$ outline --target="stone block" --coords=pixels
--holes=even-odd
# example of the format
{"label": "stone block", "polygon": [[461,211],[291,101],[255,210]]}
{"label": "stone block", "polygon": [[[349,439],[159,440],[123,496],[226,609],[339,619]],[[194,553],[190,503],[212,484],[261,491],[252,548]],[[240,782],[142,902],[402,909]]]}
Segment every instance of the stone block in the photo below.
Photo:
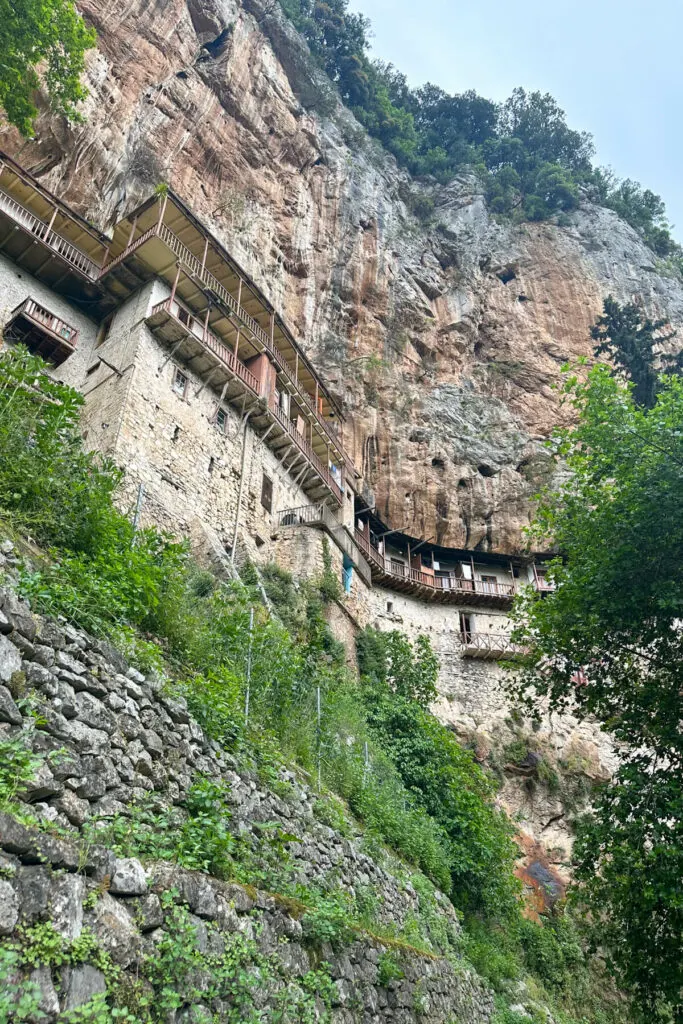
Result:
{"label": "stone block", "polygon": [[85,896],[85,880],[81,874],[64,874],[53,878],[49,902],[50,918],[55,928],[64,939],[72,941],[80,936],[83,924],[83,900]]}
{"label": "stone block", "polygon": [[19,897],[15,888],[8,880],[0,878],[0,935],[10,935],[13,931],[17,923],[19,915]]}
{"label": "stone block", "polygon": [[13,673],[21,670],[22,662],[21,654],[17,649],[5,635],[0,632],[0,682],[6,683],[11,680]]}
{"label": "stone block", "polygon": [[90,804],[86,799],[82,799],[69,789],[65,789],[61,796],[56,800],[54,805],[59,812],[65,814],[71,824],[78,827],[84,824],[90,814]]}
{"label": "stone block", "polygon": [[117,860],[114,873],[111,880],[110,892],[115,895],[126,895],[135,896],[144,895],[147,891],[147,881],[144,869],[140,861],[135,858],[122,858]]}
{"label": "stone block", "polygon": [[29,976],[29,981],[39,989],[39,996],[38,1010],[41,1015],[40,1019],[43,1023],[46,1019],[50,1021],[55,1019],[59,1013],[59,1001],[49,966],[41,966],[32,970]]}
{"label": "stone block", "polygon": [[23,784],[22,794],[24,799],[30,803],[47,800],[60,795],[64,789],[63,783],[57,780],[48,765],[43,763],[38,768],[31,779]]}
{"label": "stone block", "polygon": [[67,1013],[91,1001],[95,996],[106,993],[106,981],[103,973],[90,965],[86,964],[73,967],[66,967],[63,973],[63,987],[64,995],[62,1005],[62,1012]]}
{"label": "stone block", "polygon": [[23,720],[20,712],[8,688],[4,685],[0,685],[0,720],[8,723],[12,725],[21,725]]}

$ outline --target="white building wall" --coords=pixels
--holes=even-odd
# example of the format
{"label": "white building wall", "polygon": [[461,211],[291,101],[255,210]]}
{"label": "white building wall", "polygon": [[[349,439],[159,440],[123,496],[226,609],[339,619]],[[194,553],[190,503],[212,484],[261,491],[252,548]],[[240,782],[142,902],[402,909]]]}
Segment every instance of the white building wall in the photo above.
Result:
{"label": "white building wall", "polygon": [[90,347],[94,340],[97,329],[96,323],[90,319],[79,309],[4,256],[0,256],[0,331],[5,327],[13,310],[27,298],[31,298],[57,316],[79,330],[78,346]]}

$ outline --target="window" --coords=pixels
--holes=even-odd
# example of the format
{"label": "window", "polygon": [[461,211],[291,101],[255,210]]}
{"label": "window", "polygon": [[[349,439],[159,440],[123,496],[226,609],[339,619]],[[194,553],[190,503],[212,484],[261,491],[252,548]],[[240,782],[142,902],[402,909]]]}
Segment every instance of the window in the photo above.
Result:
{"label": "window", "polygon": [[465,643],[468,643],[471,639],[473,631],[473,617],[464,613],[460,613],[460,629],[462,638]]}
{"label": "window", "polygon": [[179,307],[178,312],[178,320],[185,325],[189,325],[191,318],[189,312],[182,307]]}
{"label": "window", "polygon": [[264,473],[262,482],[261,501],[262,506],[269,512],[272,512],[273,489],[273,480]]}
{"label": "window", "polygon": [[387,613],[391,614],[393,611],[393,601],[387,601],[386,608]]}
{"label": "window", "polygon": [[208,470],[209,475],[213,474],[214,469],[215,465],[215,460],[213,456],[211,456],[209,461]]}
{"label": "window", "polygon": [[216,416],[215,423],[218,430],[222,433],[226,434],[227,420],[227,414],[225,409],[219,408],[217,411]]}
{"label": "window", "polygon": [[114,316],[113,312],[103,320],[99,327],[96,339],[96,347],[98,347],[106,341],[109,334]]}
{"label": "window", "polygon": [[497,577],[494,575],[486,575],[482,574],[481,579],[483,586],[484,591],[489,593],[497,591]]}
{"label": "window", "polygon": [[184,398],[187,390],[188,382],[188,378],[180,369],[176,368],[174,372],[173,381],[173,391],[180,397]]}

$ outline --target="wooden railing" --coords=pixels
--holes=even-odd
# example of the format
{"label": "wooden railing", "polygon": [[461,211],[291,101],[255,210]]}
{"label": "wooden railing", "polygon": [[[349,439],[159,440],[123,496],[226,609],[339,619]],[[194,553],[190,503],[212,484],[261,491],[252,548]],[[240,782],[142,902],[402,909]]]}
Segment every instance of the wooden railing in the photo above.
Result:
{"label": "wooden railing", "polygon": [[[190,335],[210,351],[219,359],[257,395],[259,395],[259,382],[257,378],[227,346],[212,332],[204,329],[203,323],[169,297],[153,306],[151,316],[165,310],[180,326],[185,328]],[[183,310],[183,319],[178,314],[179,310]]]}
{"label": "wooden railing", "polygon": [[523,657],[527,652],[525,648],[518,644],[514,643],[508,634],[496,633],[480,633],[472,631],[461,635],[461,641],[464,654],[476,654],[481,653],[498,657]]}
{"label": "wooden railing", "polygon": [[97,263],[75,245],[53,230],[49,228],[49,224],[39,218],[28,209],[0,188],[0,209],[22,227],[82,274],[92,280],[97,279],[100,269]]}
{"label": "wooden railing", "polygon": [[[160,312],[165,312],[194,339],[205,347],[224,363],[229,370],[243,381],[255,395],[261,397],[259,381],[256,377],[234,353],[213,333],[204,329],[203,323],[175,300],[169,297],[153,306],[150,316],[154,316]],[[293,440],[315,470],[341,503],[344,494],[329,470],[323,464],[307,440],[301,435],[285,413],[274,403],[269,406],[269,411]]]}
{"label": "wooden railing", "polygon": [[406,564],[384,556],[370,543],[363,533],[356,529],[354,534],[356,543],[367,559],[386,575],[421,586],[428,587],[436,591],[486,595],[511,599],[515,593],[515,584],[465,579],[452,574],[437,576],[432,573],[410,567]]}
{"label": "wooden railing", "polygon": [[337,448],[350,472],[356,471],[350,458],[344,450],[338,435],[316,407],[315,400],[305,389],[292,372],[284,356],[271,339],[269,334],[241,305],[165,223],[157,223],[137,238],[115,258],[103,268],[102,274],[107,272],[146,242],[150,237],[157,236],[164,242],[190,274],[216,295],[221,304],[233,313],[244,327],[257,339],[270,354],[297,395],[311,410],[317,423]]}
{"label": "wooden railing", "polygon": [[10,320],[20,316],[24,316],[43,327],[69,346],[75,348],[78,338],[78,330],[37,303],[29,297],[11,312]]}
{"label": "wooden railing", "polygon": [[319,475],[333,492],[340,503],[343,503],[343,492],[340,486],[335,480],[330,470],[326,468],[307,440],[301,435],[287,415],[274,403],[269,409],[309,461]]}

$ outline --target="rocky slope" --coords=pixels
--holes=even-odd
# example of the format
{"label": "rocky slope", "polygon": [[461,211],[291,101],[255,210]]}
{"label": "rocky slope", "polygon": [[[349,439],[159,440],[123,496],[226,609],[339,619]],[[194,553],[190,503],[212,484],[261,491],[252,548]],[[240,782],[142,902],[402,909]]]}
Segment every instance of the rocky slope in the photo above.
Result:
{"label": "rocky slope", "polygon": [[609,211],[584,205],[563,228],[548,224],[502,225],[491,221],[475,180],[466,176],[434,192],[435,216],[427,226],[412,215],[415,187],[340,105],[328,81],[313,68],[305,46],[281,16],[276,0],[166,0],[150,5],[137,0],[83,0],[82,11],[98,30],[98,48],[89,57],[87,123],[72,128],[46,115],[40,119],[36,140],[24,144],[9,130],[0,140],[49,186],[104,230],[162,181],[169,181],[224,241],[278,307],[345,404],[350,418],[346,438],[382,515],[395,527],[451,545],[508,549],[518,545],[535,482],[547,466],[538,444],[564,415],[551,388],[564,360],[589,352],[588,328],[609,291],[623,301],[639,295],[649,312],[668,317],[675,327],[683,321],[683,284],[658,262],[632,229]]}

